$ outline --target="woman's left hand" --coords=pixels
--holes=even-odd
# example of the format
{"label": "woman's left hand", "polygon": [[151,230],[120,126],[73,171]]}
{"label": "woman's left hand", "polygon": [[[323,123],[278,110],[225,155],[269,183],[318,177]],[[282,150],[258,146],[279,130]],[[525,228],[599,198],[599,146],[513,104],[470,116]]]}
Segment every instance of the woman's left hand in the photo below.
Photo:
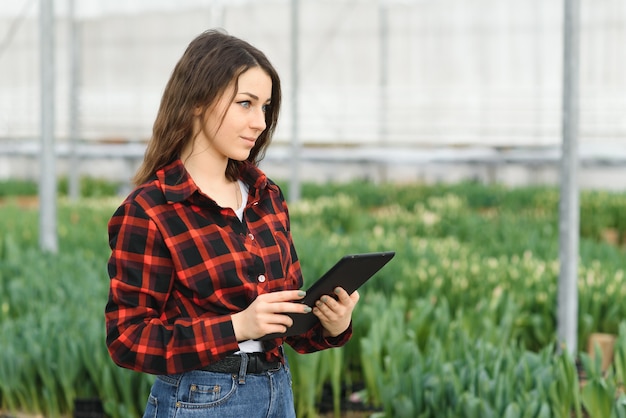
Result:
{"label": "woman's left hand", "polygon": [[336,299],[330,296],[324,296],[316,302],[312,312],[318,317],[324,329],[324,337],[336,337],[345,331],[350,324],[352,312],[359,299],[359,294],[356,290],[350,295],[342,288],[339,287],[335,289]]}

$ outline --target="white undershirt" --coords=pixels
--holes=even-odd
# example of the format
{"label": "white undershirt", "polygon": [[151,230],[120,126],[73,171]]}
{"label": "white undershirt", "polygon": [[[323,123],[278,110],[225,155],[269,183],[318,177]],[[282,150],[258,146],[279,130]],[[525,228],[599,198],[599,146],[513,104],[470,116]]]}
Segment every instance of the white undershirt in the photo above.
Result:
{"label": "white undershirt", "polygon": [[243,222],[243,214],[248,198],[249,192],[248,187],[243,181],[239,180],[237,180],[240,189],[241,195],[241,203],[240,207],[235,210],[236,215],[238,216],[239,220]]}
{"label": "white undershirt", "polygon": [[[263,348],[260,341],[252,340],[247,340],[238,343],[240,351],[238,352],[244,352],[248,353],[257,352],[263,352]],[[248,198],[249,193],[248,186],[242,181],[238,179],[238,183],[241,191],[242,201],[241,205],[235,212],[239,219],[243,222],[243,214]]]}

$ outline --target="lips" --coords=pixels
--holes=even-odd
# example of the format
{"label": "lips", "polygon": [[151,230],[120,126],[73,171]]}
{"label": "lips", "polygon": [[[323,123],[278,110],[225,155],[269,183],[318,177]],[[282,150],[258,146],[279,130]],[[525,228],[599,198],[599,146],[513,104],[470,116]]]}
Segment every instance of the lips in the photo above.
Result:
{"label": "lips", "polygon": [[250,145],[254,146],[255,142],[256,142],[256,138],[254,137],[241,137],[244,141],[248,142]]}

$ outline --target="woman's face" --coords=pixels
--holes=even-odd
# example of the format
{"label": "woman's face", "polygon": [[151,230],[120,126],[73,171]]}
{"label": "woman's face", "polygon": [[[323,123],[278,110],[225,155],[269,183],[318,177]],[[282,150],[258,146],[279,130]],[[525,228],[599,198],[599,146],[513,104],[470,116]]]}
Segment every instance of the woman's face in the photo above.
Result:
{"label": "woman's face", "polygon": [[266,129],[265,114],[271,100],[272,84],[270,76],[259,67],[252,67],[240,75],[237,81],[237,92],[233,99],[233,87],[227,89],[206,117],[204,125],[197,138],[202,149],[212,153],[216,158],[243,161],[247,159],[259,135]]}

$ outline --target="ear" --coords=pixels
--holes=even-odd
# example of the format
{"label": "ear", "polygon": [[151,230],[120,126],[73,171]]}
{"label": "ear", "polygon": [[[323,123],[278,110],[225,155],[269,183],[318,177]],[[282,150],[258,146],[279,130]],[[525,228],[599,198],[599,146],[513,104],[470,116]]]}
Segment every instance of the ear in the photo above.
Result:
{"label": "ear", "polygon": [[195,106],[193,109],[193,116],[198,117],[202,116],[204,114],[204,110],[205,110],[203,106]]}

